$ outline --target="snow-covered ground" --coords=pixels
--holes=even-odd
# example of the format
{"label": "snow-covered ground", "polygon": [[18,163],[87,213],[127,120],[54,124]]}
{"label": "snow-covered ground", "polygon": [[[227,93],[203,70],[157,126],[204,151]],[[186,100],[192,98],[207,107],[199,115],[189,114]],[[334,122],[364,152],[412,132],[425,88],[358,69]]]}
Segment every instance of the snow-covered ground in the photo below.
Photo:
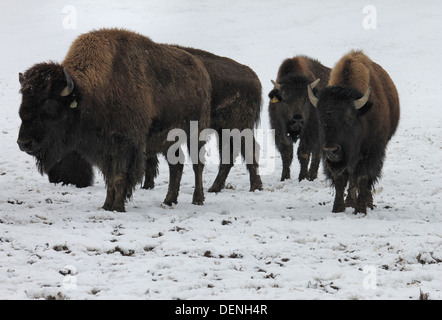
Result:
{"label": "snow-covered ground", "polygon": [[[0,75],[0,299],[402,299],[418,299],[421,293],[428,293],[430,299],[442,299],[442,129],[440,111],[442,72],[441,56],[442,2],[430,0],[414,1],[271,1],[205,0],[143,1],[68,1],[21,0],[2,3],[0,13],[1,34]],[[331,212],[334,195],[322,172],[314,182],[280,181],[281,161],[278,153],[273,159],[275,170],[263,170],[264,191],[250,193],[245,165],[235,165],[228,178],[229,188],[217,194],[206,193],[205,206],[192,206],[193,174],[190,166],[185,167],[178,205],[170,208],[161,205],[167,191],[168,172],[166,162],[162,160],[155,190],[136,190],[124,213],[108,212],[100,209],[106,197],[102,176],[97,172],[95,186],[85,189],[49,184],[47,177],[40,176],[31,157],[20,151],[16,143],[20,121],[17,113],[20,102],[18,74],[37,62],[50,60],[61,61],[73,39],[80,34],[100,27],[124,27],[149,36],[155,41],[196,47],[232,58],[253,68],[261,79],[264,99],[261,129],[268,129],[267,96],[281,61],[296,54],[311,55],[330,67],[352,48],[359,48],[388,71],[399,89],[402,114],[398,130],[388,147],[382,178],[376,188],[375,209],[366,215],[353,215],[352,210],[337,214]],[[212,184],[217,172],[217,165],[207,165],[204,176],[205,190]],[[291,175],[296,178],[300,167],[295,159]]]}

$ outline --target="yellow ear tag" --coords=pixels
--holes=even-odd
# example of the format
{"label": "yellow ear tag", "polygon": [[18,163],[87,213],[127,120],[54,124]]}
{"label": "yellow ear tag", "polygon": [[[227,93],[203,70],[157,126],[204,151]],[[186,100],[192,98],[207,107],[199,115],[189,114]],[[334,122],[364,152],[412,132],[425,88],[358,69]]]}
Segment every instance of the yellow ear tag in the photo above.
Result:
{"label": "yellow ear tag", "polygon": [[76,100],[75,100],[70,104],[70,108],[73,109],[77,108],[78,104]]}
{"label": "yellow ear tag", "polygon": [[275,96],[271,99],[271,103],[279,103],[280,102],[276,96]]}

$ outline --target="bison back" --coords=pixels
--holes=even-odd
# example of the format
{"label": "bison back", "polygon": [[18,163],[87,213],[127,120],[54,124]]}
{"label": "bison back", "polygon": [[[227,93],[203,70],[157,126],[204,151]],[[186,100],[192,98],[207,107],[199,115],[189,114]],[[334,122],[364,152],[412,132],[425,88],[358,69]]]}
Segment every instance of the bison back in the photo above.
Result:
{"label": "bison back", "polygon": [[381,66],[374,62],[361,51],[357,50],[353,50],[342,58],[335,66],[330,74],[329,86],[344,85],[352,87],[363,93],[370,87],[372,88],[369,100],[372,102],[373,106],[367,116],[369,122],[370,136],[382,136],[385,143],[389,141],[395,132],[398,125],[400,112],[398,92],[392,80],[388,74]]}
{"label": "bison back", "polygon": [[206,70],[200,61],[182,50],[155,43],[148,38],[133,32],[119,29],[102,29],[79,36],[72,45],[64,61],[63,65],[71,75],[80,94],[79,108],[81,108],[83,117],[89,122],[97,124],[104,131],[118,132],[130,137],[138,136],[142,133],[148,134],[153,121],[160,121],[162,129],[187,126],[189,120],[199,120],[202,126],[207,126],[209,118],[210,80]]}

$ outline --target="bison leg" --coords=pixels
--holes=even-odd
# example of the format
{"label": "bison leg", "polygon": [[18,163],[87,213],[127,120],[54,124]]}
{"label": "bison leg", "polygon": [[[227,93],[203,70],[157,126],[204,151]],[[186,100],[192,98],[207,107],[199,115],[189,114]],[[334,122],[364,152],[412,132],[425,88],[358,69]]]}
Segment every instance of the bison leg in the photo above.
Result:
{"label": "bison leg", "polygon": [[126,199],[130,196],[128,192],[128,184],[127,180],[122,173],[115,178],[114,183],[115,193],[115,197],[113,206],[112,210],[114,211],[121,212],[125,212],[125,203]]}
{"label": "bison leg", "polygon": [[254,164],[250,164],[246,166],[249,172],[250,178],[250,191],[252,192],[256,190],[262,190],[263,188],[263,186],[261,178],[259,174],[258,173],[258,165]]}
{"label": "bison leg", "polygon": [[171,206],[178,203],[177,198],[178,200],[178,197],[183,170],[184,164],[180,161],[176,164],[170,164],[169,162],[169,183],[168,192],[164,201],[164,204]]}
{"label": "bison leg", "polygon": [[373,209],[372,186],[372,182],[370,180],[367,176],[363,176],[358,178],[358,197],[355,209],[355,214],[360,213],[366,214],[367,212],[367,207],[369,207]]}
{"label": "bison leg", "polygon": [[103,206],[103,209],[110,211],[125,212],[125,202],[127,197],[130,196],[130,192],[128,192],[128,185],[127,178],[123,174],[119,174],[107,183],[107,194],[105,202]]}
{"label": "bison leg", "polygon": [[[177,149],[175,155],[177,158],[177,163],[175,164],[168,162],[169,166],[169,183],[168,192],[165,199],[163,203],[169,206],[179,203],[177,202],[183,170],[184,164],[185,159],[183,154],[180,149]],[[163,154],[167,157],[167,151],[163,149]]]}
{"label": "bison leg", "polygon": [[101,168],[106,180],[107,194],[105,202],[103,206],[104,210],[123,212],[125,211],[125,201],[132,196],[132,192],[137,183],[141,182],[142,177],[144,173],[144,168],[146,160],[144,152],[142,152],[143,148],[137,147],[133,145],[119,143],[120,150],[111,157],[105,158],[104,164]]}
{"label": "bison leg", "polygon": [[335,188],[335,198],[333,207],[332,212],[345,212],[344,191],[347,184],[348,177],[345,173],[333,178],[333,180]]}
{"label": "bison leg", "polygon": [[319,166],[320,165],[321,153],[320,148],[316,148],[312,153],[311,164],[310,163],[309,175],[308,179],[311,181],[315,180],[317,178]]}
{"label": "bison leg", "polygon": [[242,139],[242,146],[241,150],[242,156],[246,164],[247,168],[249,172],[250,180],[250,191],[252,192],[256,190],[262,190],[262,183],[261,178],[258,172],[259,170],[259,161],[258,163],[259,155],[259,149],[260,147],[254,136],[251,145],[252,146],[246,145],[246,139]]}
{"label": "bison leg", "polygon": [[367,198],[367,207],[368,207],[372,210],[374,209],[373,198],[371,190],[371,188]]}
{"label": "bison leg", "polygon": [[[206,141],[198,141],[198,157],[194,157],[197,156],[191,154],[191,158],[193,163],[193,168],[195,179],[195,187],[193,197],[192,204],[197,205],[203,205],[205,200],[203,186],[203,177],[204,163],[204,159],[201,151],[204,147]],[[188,141],[189,152],[191,152],[190,147],[190,141]]]}
{"label": "bison leg", "polygon": [[148,154],[146,160],[145,176],[144,183],[142,187],[142,189],[154,189],[155,184],[154,180],[158,174],[158,167],[159,163],[158,158],[156,154]]}
{"label": "bison leg", "polygon": [[193,164],[193,168],[195,176],[195,189],[194,191],[192,204],[199,205],[203,205],[205,199],[203,189],[203,182],[202,175],[204,167],[203,163]]}
{"label": "bison leg", "polygon": [[210,188],[209,188],[208,192],[220,192],[225,186],[225,182],[231,169],[234,165],[234,161],[239,154],[239,150],[233,150],[233,146],[231,142],[229,136],[229,141],[224,141],[227,139],[223,139],[222,134],[219,130],[218,133],[218,143],[219,157],[220,161],[219,170],[214,182]]}
{"label": "bison leg", "polygon": [[220,163],[219,170],[216,178],[214,182],[210,188],[209,188],[208,192],[220,192],[225,186],[225,182],[230,171],[233,166],[233,164],[224,164]]}
{"label": "bison leg", "polygon": [[112,211],[112,209],[115,197],[115,190],[113,186],[109,183],[107,183],[107,193],[106,197],[105,202],[102,208],[105,210],[110,211]]}
{"label": "bison leg", "polygon": [[290,168],[293,158],[293,144],[287,145],[283,143],[282,142],[279,146],[277,145],[278,150],[279,150],[281,155],[283,168],[281,177],[281,181],[283,181],[287,179],[290,179]]}
{"label": "bison leg", "polygon": [[299,160],[300,166],[300,172],[298,178],[299,181],[310,178],[309,177],[308,168],[308,166],[310,159],[310,151],[305,137],[304,136],[301,140],[300,138],[299,146],[297,152],[298,162]]}
{"label": "bison leg", "polygon": [[353,178],[351,178],[349,184],[347,195],[345,202],[346,207],[351,207],[356,208],[357,196],[357,186]]}
{"label": "bison leg", "polygon": [[309,153],[307,153],[301,152],[299,148],[298,149],[298,158],[300,165],[300,172],[298,178],[299,181],[301,181],[309,178],[308,167],[309,160],[310,156]]}

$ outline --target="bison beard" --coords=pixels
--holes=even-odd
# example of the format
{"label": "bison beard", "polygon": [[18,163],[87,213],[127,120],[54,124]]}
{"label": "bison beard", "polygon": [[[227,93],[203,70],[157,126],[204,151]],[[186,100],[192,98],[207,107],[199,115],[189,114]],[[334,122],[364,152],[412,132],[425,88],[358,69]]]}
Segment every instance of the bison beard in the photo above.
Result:
{"label": "bison beard", "polygon": [[[323,155],[325,175],[330,179],[336,190],[333,208],[333,212],[344,212],[346,207],[355,207],[355,213],[367,213],[367,207],[373,209],[372,188],[380,177],[387,144],[395,132],[398,124],[400,111],[398,94],[393,82],[385,70],[377,64],[372,61],[360,51],[352,51],[341,59],[331,72],[329,86],[321,91],[318,98],[308,85],[309,97],[313,105],[317,107],[320,115],[320,129],[324,137]],[[348,196],[344,202],[344,189],[349,182]]]}
{"label": "bison beard", "polygon": [[49,182],[57,184],[58,183],[62,183],[62,185],[66,185],[70,184],[74,185],[79,188],[82,188],[92,186],[94,180],[94,176],[93,169],[89,162],[81,155],[76,152],[71,152],[73,153],[69,154],[61,160],[54,166],[47,171]]}
{"label": "bison beard", "polygon": [[[154,43],[148,38],[129,31],[117,29],[104,29],[80,35],[72,45],[62,65],[53,62],[37,64],[20,76],[22,101],[19,112],[22,121],[18,141],[20,149],[39,159],[44,159],[45,167],[52,168],[71,152],[77,152],[102,171],[106,182],[107,194],[103,208],[107,210],[125,211],[125,200],[130,198],[135,185],[141,182],[145,169],[147,154],[152,148],[165,154],[172,143],[166,140],[167,134],[173,128],[183,129],[189,135],[190,121],[198,121],[198,133],[209,126],[211,82],[205,67],[198,59],[180,49]],[[193,203],[202,204],[204,200],[202,181],[203,164],[199,160],[194,164],[195,184]],[[170,170],[171,183],[165,202],[176,204],[182,167],[175,167]],[[205,142],[199,142],[198,149],[202,148]],[[155,145],[149,145],[149,141],[154,141]]]}

